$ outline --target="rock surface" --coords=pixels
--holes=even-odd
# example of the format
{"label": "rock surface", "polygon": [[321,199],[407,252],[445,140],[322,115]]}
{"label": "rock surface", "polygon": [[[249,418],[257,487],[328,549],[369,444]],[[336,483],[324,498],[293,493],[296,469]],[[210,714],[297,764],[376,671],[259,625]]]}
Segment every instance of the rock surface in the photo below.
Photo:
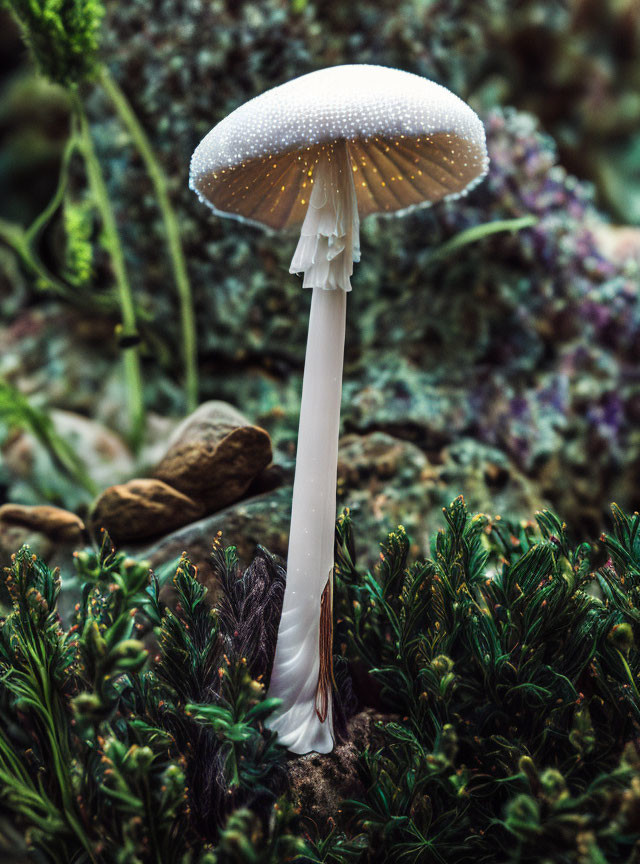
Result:
{"label": "rock surface", "polygon": [[[338,474],[338,510],[349,506],[353,515],[358,565],[364,569],[374,567],[378,560],[379,542],[399,524],[403,524],[413,541],[412,555],[428,555],[428,538],[442,526],[442,510],[463,488],[470,511],[507,512],[511,518],[526,518],[547,504],[521,473],[517,471],[500,450],[466,439],[428,456],[415,445],[381,432],[365,435],[346,435],[340,440]],[[222,530],[224,544],[235,544],[241,561],[247,566],[253,558],[257,544],[286,559],[291,508],[292,487],[285,485],[235,504],[175,530],[150,544],[128,546],[127,551],[148,560],[154,568],[176,558],[186,551],[211,589],[215,591],[209,564],[212,540]]]}
{"label": "rock surface", "polygon": [[176,429],[170,440],[167,452],[153,472],[153,476],[194,499],[202,502],[207,510],[219,510],[241,497],[257,474],[270,463],[272,456],[270,437],[266,431],[253,425],[233,406],[219,401],[205,402]]}
{"label": "rock surface", "polygon": [[[50,454],[42,443],[28,431],[17,431],[8,440],[2,450],[2,459],[12,490],[12,498],[25,503],[40,504],[44,499],[63,501],[71,509],[83,510],[90,503],[91,494],[67,477],[55,466]],[[55,433],[71,446],[97,489],[128,479],[133,471],[134,459],[126,444],[117,434],[100,423],[69,411],[52,410],[50,416]]]}
{"label": "rock surface", "polygon": [[442,526],[442,507],[446,506],[463,490],[469,509],[474,512],[507,513],[511,519],[527,518],[547,504],[534,485],[519,471],[501,451],[471,439],[462,439],[447,447],[431,450],[428,455],[416,445],[383,432],[373,432],[367,435],[348,434],[340,440],[338,472],[338,508],[349,507],[354,519],[355,540],[359,563],[366,567],[373,567],[377,561],[378,543],[400,523],[405,527],[413,543],[413,554],[428,555],[428,538]]}
{"label": "rock surface", "polygon": [[50,564],[59,544],[57,544],[43,533],[23,525],[0,522],[0,568],[9,566],[11,556],[24,545],[30,546],[31,551]]}
{"label": "rock surface", "polygon": [[53,540],[82,542],[86,529],[83,521],[75,514],[60,508],[46,505],[36,506],[28,506],[16,504],[6,504],[0,507],[0,523],[19,525],[36,530],[51,537]]}
{"label": "rock surface", "polygon": [[87,539],[87,534],[83,521],[74,514],[60,508],[45,505],[41,506],[29,506],[14,504],[5,504],[0,509],[0,567],[8,565],[11,557],[22,545],[28,545],[33,552],[37,554],[52,566],[61,562],[71,570],[72,555],[74,550],[83,546]]}
{"label": "rock surface", "polygon": [[203,515],[204,507],[162,481],[150,478],[132,480],[127,483],[110,487],[103,492],[94,505],[90,519],[95,532],[105,527],[116,544],[150,538],[184,525],[197,519]]}
{"label": "rock surface", "polygon": [[222,531],[224,545],[236,545],[240,561],[247,566],[254,557],[257,544],[261,544],[273,554],[286,556],[291,504],[291,487],[282,487],[276,490],[239,502],[229,507],[176,530],[150,544],[139,545],[129,544],[126,549],[131,554],[149,561],[151,567],[156,568],[179,557],[185,550],[198,569],[200,578],[214,594],[216,589],[210,565],[212,542],[218,531]]}

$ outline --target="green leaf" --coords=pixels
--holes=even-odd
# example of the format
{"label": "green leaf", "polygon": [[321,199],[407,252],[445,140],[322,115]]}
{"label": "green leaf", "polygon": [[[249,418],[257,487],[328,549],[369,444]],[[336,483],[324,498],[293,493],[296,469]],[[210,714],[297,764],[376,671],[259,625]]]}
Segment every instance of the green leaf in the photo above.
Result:
{"label": "green leaf", "polygon": [[97,488],[88,473],[84,464],[70,444],[57,433],[49,416],[43,411],[35,407],[19,391],[0,377],[0,423],[11,429],[21,429],[29,432],[41,443],[48,453],[55,467],[92,495],[97,494]]}

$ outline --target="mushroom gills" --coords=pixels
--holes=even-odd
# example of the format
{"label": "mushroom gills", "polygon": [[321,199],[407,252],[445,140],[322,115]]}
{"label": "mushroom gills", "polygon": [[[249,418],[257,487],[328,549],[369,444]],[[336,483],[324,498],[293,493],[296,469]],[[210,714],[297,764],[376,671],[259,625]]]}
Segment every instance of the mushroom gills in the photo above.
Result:
{"label": "mushroom gills", "polygon": [[360,260],[359,220],[356,193],[347,142],[341,141],[322,149],[311,177],[312,189],[305,218],[301,228],[300,238],[291,262],[290,273],[304,273],[303,287],[351,291],[350,277],[353,272],[353,263]]}

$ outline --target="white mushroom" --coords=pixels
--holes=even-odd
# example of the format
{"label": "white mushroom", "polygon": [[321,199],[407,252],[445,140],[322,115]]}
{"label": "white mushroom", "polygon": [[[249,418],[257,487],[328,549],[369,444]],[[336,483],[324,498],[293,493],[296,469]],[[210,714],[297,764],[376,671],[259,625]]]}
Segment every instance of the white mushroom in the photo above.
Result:
{"label": "white mushroom", "polygon": [[304,274],[303,286],[313,289],[305,363],[287,568],[287,582],[269,694],[284,700],[267,725],[278,732],[281,742],[294,752],[328,752],[333,748],[331,639],[333,554],[336,507],[336,477],[346,304],[354,262],[360,260],[359,219],[374,213],[397,213],[463,194],[483,179],[488,166],[484,129],[478,117],[463,101],[441,86],[411,73],[377,66],[356,65],[327,68],[301,77],[273,89],[244,104],[218,124],[202,141],[192,157],[190,186],[219,215],[243,220],[277,231],[302,226],[290,271]]}

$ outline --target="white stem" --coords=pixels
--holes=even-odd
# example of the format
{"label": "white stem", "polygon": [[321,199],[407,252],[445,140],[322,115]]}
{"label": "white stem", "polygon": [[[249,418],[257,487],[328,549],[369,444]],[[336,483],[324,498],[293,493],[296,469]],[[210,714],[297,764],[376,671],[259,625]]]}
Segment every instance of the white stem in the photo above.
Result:
{"label": "white stem", "polygon": [[275,657],[268,696],[284,699],[281,708],[266,724],[279,733],[280,742],[293,752],[304,753],[312,750],[325,753],[333,748],[331,706],[323,724],[316,713],[316,693],[319,671],[319,643],[320,603],[323,591],[332,572],[336,510],[336,477],[346,306],[346,292],[315,288],[313,292],[305,364],[287,567],[287,581]]}
{"label": "white stem", "polygon": [[319,646],[321,597],[333,570],[337,463],[347,293],[354,260],[359,258],[359,230],[355,192],[346,144],[335,146],[314,171],[315,182],[300,240],[292,261],[292,270],[305,272],[305,283],[313,289],[305,362],[284,602],[268,695],[284,700],[265,725],[278,732],[280,742],[294,753],[329,752],[333,749],[333,723],[330,693],[327,716],[322,721],[316,708],[320,661]]}

